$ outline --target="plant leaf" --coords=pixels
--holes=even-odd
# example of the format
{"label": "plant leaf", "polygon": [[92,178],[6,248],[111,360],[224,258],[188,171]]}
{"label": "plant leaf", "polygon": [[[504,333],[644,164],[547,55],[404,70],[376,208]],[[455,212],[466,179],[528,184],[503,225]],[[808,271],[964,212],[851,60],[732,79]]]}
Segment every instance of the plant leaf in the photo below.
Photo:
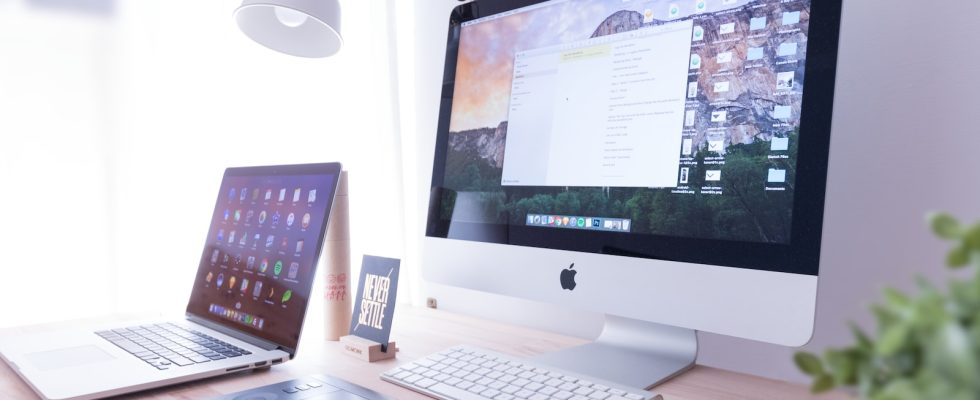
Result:
{"label": "plant leaf", "polygon": [[857,341],[857,346],[860,350],[871,349],[873,348],[874,344],[871,338],[866,334],[862,328],[855,323],[851,322],[850,325],[851,330]]}
{"label": "plant leaf", "polygon": [[904,323],[888,327],[881,335],[880,340],[877,344],[877,350],[880,355],[889,356],[896,354],[905,344],[909,331],[908,326]]}
{"label": "plant leaf", "polygon": [[965,266],[969,263],[970,259],[970,249],[965,243],[956,247],[949,252],[947,256],[946,262],[949,267],[954,268],[961,268]]}
{"label": "plant leaf", "polygon": [[830,371],[830,375],[834,377],[835,382],[845,385],[857,383],[857,365],[859,361],[858,351],[853,349],[841,350],[835,350],[831,349],[826,351],[824,359],[826,360],[827,366]]}
{"label": "plant leaf", "polygon": [[820,376],[825,374],[823,364],[820,359],[815,356],[814,354],[805,352],[797,352],[794,356],[794,361],[799,369],[806,374],[815,377]]}
{"label": "plant leaf", "polygon": [[964,243],[974,251],[980,251],[980,224],[976,224],[966,231],[964,235]]}
{"label": "plant leaf", "polygon": [[911,301],[909,297],[896,289],[892,288],[885,288],[884,293],[885,297],[890,306],[895,307],[904,308],[910,305]]}
{"label": "plant leaf", "polygon": [[938,237],[949,240],[953,240],[961,238],[963,233],[959,222],[953,217],[948,214],[942,213],[929,214],[928,218],[930,225],[933,231]]}
{"label": "plant leaf", "polygon": [[816,378],[811,387],[811,392],[815,394],[820,393],[827,392],[835,387],[835,383],[833,377],[827,374],[823,374]]}

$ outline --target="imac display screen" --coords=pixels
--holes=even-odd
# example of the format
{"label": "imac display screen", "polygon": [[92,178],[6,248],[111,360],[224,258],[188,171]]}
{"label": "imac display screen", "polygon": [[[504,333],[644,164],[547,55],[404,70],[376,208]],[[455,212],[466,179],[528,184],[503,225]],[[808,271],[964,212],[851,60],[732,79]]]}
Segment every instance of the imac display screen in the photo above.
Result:
{"label": "imac display screen", "polygon": [[[536,3],[493,14],[470,16],[451,27],[446,84],[451,91],[441,113],[429,214],[428,236],[687,261],[660,247],[669,239],[682,246],[727,242],[719,247],[758,244],[753,250],[791,245],[794,239],[794,196],[800,196],[800,143],[806,134],[828,136],[828,132],[802,132],[811,24],[811,0],[561,0]],[[821,159],[815,176],[825,180],[826,159]],[[767,270],[788,259],[776,257]],[[806,268],[788,272],[816,273]],[[821,207],[824,181],[819,182]],[[705,263],[727,264],[704,258]]]}

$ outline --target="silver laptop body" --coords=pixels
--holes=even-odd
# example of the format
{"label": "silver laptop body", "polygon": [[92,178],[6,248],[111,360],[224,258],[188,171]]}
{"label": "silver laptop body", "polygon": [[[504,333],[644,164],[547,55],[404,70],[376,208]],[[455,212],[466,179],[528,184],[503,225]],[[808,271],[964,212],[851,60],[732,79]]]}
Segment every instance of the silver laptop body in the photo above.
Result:
{"label": "silver laptop body", "polygon": [[[294,357],[309,299],[316,263],[319,258],[327,223],[341,169],[339,163],[284,166],[233,168],[226,170],[221,192],[225,193],[229,182],[243,182],[257,176],[272,187],[279,176],[315,182],[319,191],[306,189],[302,202],[272,198],[270,208],[307,207],[314,218],[290,218],[288,222],[299,242],[304,239],[315,246],[305,247],[305,254],[300,243],[290,243],[282,259],[295,254],[295,260],[304,263],[302,274],[293,275],[293,270],[242,265],[241,269],[208,263],[211,252],[229,254],[241,251],[248,255],[249,245],[256,254],[264,250],[265,243],[238,245],[238,241],[214,240],[215,233],[223,226],[231,226],[227,210],[221,217],[226,202],[220,193],[206,247],[185,318],[174,321],[140,321],[129,323],[90,324],[34,334],[0,337],[0,357],[44,399],[94,399],[129,393],[252,369],[270,367],[287,361]],[[280,311],[287,305],[294,308],[289,321],[275,321],[277,314],[247,316],[249,300],[257,304],[254,308]],[[269,322],[264,328],[284,330],[278,334],[290,339],[277,341],[263,339],[262,322]],[[210,305],[200,308],[201,291],[210,297],[232,299],[223,303],[209,298]],[[215,280],[213,272],[222,272],[242,279]],[[285,289],[297,290],[295,295],[282,296]],[[283,228],[278,237],[288,236],[283,216]],[[242,194],[240,203],[247,209],[246,195]],[[267,196],[252,204],[260,208]],[[265,288],[255,283],[267,279]],[[244,283],[246,277],[253,279],[252,284]]]}

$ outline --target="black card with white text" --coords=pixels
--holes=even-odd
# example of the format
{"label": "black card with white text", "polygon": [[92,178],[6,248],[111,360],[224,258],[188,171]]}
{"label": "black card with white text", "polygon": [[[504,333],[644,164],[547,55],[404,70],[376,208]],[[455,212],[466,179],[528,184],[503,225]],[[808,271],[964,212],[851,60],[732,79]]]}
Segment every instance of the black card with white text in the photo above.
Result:
{"label": "black card with white text", "polygon": [[379,343],[382,347],[382,351],[387,351],[391,330],[397,292],[400,260],[366,255],[363,258],[358,289],[351,323],[350,334]]}

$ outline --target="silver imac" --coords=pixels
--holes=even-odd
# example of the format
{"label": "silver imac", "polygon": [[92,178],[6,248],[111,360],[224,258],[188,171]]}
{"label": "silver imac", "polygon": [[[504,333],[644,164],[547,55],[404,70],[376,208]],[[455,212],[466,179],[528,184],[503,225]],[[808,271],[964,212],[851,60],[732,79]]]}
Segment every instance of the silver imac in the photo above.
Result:
{"label": "silver imac", "polygon": [[542,356],[539,361],[638,388],[649,388],[693,366],[697,353],[697,330],[789,346],[802,346],[812,337],[816,302],[828,154],[841,8],[841,1],[781,0],[494,0],[462,4],[451,13],[422,266],[427,281],[606,313],[606,327],[594,343]]}

